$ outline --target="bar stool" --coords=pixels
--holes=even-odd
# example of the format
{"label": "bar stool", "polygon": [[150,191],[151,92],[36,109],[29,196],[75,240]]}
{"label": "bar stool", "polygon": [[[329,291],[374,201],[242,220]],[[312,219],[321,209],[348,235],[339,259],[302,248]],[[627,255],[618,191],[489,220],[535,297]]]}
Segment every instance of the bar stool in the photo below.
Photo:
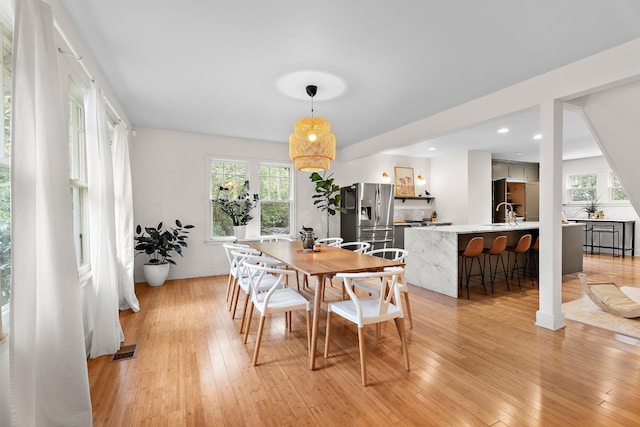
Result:
{"label": "bar stool", "polygon": [[483,252],[484,246],[484,237],[473,237],[468,243],[465,249],[459,252],[459,256],[461,257],[461,270],[459,278],[459,288],[462,288],[462,284],[463,276],[465,276],[467,295],[468,300],[470,296],[469,291],[469,286],[472,274],[473,263],[477,258],[480,271],[481,280],[485,295],[487,294],[484,279],[482,264],[480,261],[480,256]]}
{"label": "bar stool", "polygon": [[[599,224],[593,226],[591,230],[591,246],[592,250],[591,252],[593,255],[593,248],[596,247],[598,248],[598,253],[599,255],[602,248],[610,248],[607,246],[603,246],[601,240],[603,232],[606,235],[611,233],[611,244],[612,254],[615,258],[616,254],[616,249],[619,248],[619,232],[614,225]],[[596,235],[598,239],[597,246],[594,242]]]}
{"label": "bar stool", "polygon": [[[522,270],[526,273],[528,266],[530,269],[527,253],[531,245],[532,235],[530,234],[525,234],[520,238],[518,243],[515,247],[513,246],[507,246],[506,250],[508,251],[508,260],[507,264],[511,266],[510,259],[511,253],[514,253],[514,259],[513,268],[510,276],[512,280],[515,272],[519,273],[518,274],[518,281],[519,289],[521,289],[520,270]],[[518,267],[518,254],[525,254],[525,263],[523,267]],[[535,287],[535,283],[532,277],[532,283]]]}
{"label": "bar stool", "polygon": [[536,278],[538,278],[539,266],[539,245],[540,237],[538,236],[536,240],[529,250],[532,260],[530,267],[531,275],[533,278],[534,274]]}
{"label": "bar stool", "polygon": [[[498,270],[499,261],[501,262],[503,269],[507,290],[510,290],[508,280],[508,276],[504,261],[502,254],[506,250],[507,242],[507,235],[500,235],[495,238],[490,248],[484,248],[483,251],[484,256],[483,259],[483,268],[486,273],[486,266],[487,256],[489,259],[489,270],[492,295],[493,295],[495,281]],[[492,257],[495,257],[495,266],[492,272]]]}

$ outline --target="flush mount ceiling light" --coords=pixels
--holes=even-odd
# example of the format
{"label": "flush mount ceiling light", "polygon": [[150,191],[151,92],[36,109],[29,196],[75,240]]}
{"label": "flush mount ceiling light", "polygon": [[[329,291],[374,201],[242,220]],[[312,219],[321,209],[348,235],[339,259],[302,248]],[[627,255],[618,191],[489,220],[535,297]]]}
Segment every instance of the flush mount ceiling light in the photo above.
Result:
{"label": "flush mount ceiling light", "polygon": [[317,92],[317,86],[313,85],[309,85],[305,87],[307,93],[311,98],[311,117],[304,118],[296,121],[294,132],[290,135],[289,142],[290,159],[294,161],[295,167],[298,171],[313,172],[317,172],[329,169],[331,160],[335,159],[336,149],[335,135],[331,133],[330,124],[327,120],[313,116],[313,98]]}
{"label": "flush mount ceiling light", "polygon": [[509,131],[509,129],[507,128],[500,128],[497,132],[501,134],[508,133]]}

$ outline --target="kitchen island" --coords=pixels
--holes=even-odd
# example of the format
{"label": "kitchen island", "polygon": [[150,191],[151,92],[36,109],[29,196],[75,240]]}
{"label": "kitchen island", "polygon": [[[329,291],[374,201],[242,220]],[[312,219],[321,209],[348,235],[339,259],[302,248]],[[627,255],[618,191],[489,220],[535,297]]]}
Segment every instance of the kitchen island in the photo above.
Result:
{"label": "kitchen island", "polygon": [[[529,233],[533,236],[532,244],[539,234],[539,222],[521,222],[514,225],[499,224],[485,225],[456,225],[437,227],[406,227],[405,232],[405,248],[409,253],[406,259],[406,279],[408,283],[456,298],[458,298],[458,287],[459,263],[458,250],[465,248],[470,239],[481,235],[485,240],[485,247],[489,247],[497,235],[507,235],[507,245],[515,246],[522,235]],[[567,274],[582,271],[582,224],[563,224],[562,274]],[[505,252],[505,264],[508,259]]]}

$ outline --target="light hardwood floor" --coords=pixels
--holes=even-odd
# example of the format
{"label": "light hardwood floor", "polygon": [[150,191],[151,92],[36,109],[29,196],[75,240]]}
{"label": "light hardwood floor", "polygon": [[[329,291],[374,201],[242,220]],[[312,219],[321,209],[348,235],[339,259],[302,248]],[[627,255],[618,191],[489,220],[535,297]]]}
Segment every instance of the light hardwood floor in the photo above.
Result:
{"label": "light hardwood floor", "polygon": [[[294,332],[285,334],[283,315],[267,321],[257,368],[251,366],[257,321],[245,346],[238,332],[239,319],[231,320],[225,302],[226,276],[170,281],[158,288],[136,284],[141,312],[122,312],[120,316],[127,344],[139,343],[137,358],[113,363],[108,355],[88,362],[95,426],[152,426],[361,425],[591,426],[640,425],[640,341],[567,320],[567,328],[554,332],[533,325],[538,305],[538,290],[523,282],[523,290],[506,292],[504,284],[497,284],[495,296],[484,296],[480,287],[472,287],[470,300],[454,299],[414,287],[410,288],[414,328],[408,331],[411,372],[403,370],[401,347],[393,321],[384,326],[380,342],[376,344],[373,326],[368,329],[367,347],[369,387],[361,387],[356,328],[335,318],[330,358],[319,355],[315,372],[308,369],[304,313],[294,313]],[[604,278],[609,271],[616,271],[618,282],[640,287],[640,259],[585,255],[585,273]],[[563,301],[570,301],[583,295],[576,274],[564,276]],[[323,349],[325,324],[322,318],[318,348]],[[327,298],[337,297],[337,287],[327,291]]]}

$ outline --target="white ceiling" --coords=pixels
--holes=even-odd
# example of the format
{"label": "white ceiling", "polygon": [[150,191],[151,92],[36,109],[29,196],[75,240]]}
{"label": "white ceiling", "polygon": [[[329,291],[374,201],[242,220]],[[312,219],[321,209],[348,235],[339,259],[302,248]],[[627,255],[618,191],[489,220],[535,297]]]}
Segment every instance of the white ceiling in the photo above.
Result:
{"label": "white ceiling", "polygon": [[[256,1],[184,0],[175,3],[164,0],[60,0],[133,125],[147,127],[286,142],[296,120],[310,114],[310,102],[301,83],[298,94],[288,95],[278,86],[284,75],[309,70],[332,78],[307,83],[319,85],[314,107],[315,115],[329,119],[339,147],[345,147],[633,39],[640,37],[640,0],[560,0],[517,1],[511,0],[453,0],[449,1],[407,0],[396,2],[381,0],[327,0],[320,2],[293,0]],[[516,151],[524,161],[538,145],[530,139],[537,131],[537,111],[518,113],[513,116],[418,145],[417,149],[393,150],[398,154],[425,155],[424,145],[453,147],[471,143],[473,149],[490,149],[496,157],[513,159]],[[584,135],[577,133],[564,145],[593,146]],[[512,129],[507,135],[496,135],[496,126]],[[333,90],[339,95],[323,101],[323,83],[325,94]]]}

